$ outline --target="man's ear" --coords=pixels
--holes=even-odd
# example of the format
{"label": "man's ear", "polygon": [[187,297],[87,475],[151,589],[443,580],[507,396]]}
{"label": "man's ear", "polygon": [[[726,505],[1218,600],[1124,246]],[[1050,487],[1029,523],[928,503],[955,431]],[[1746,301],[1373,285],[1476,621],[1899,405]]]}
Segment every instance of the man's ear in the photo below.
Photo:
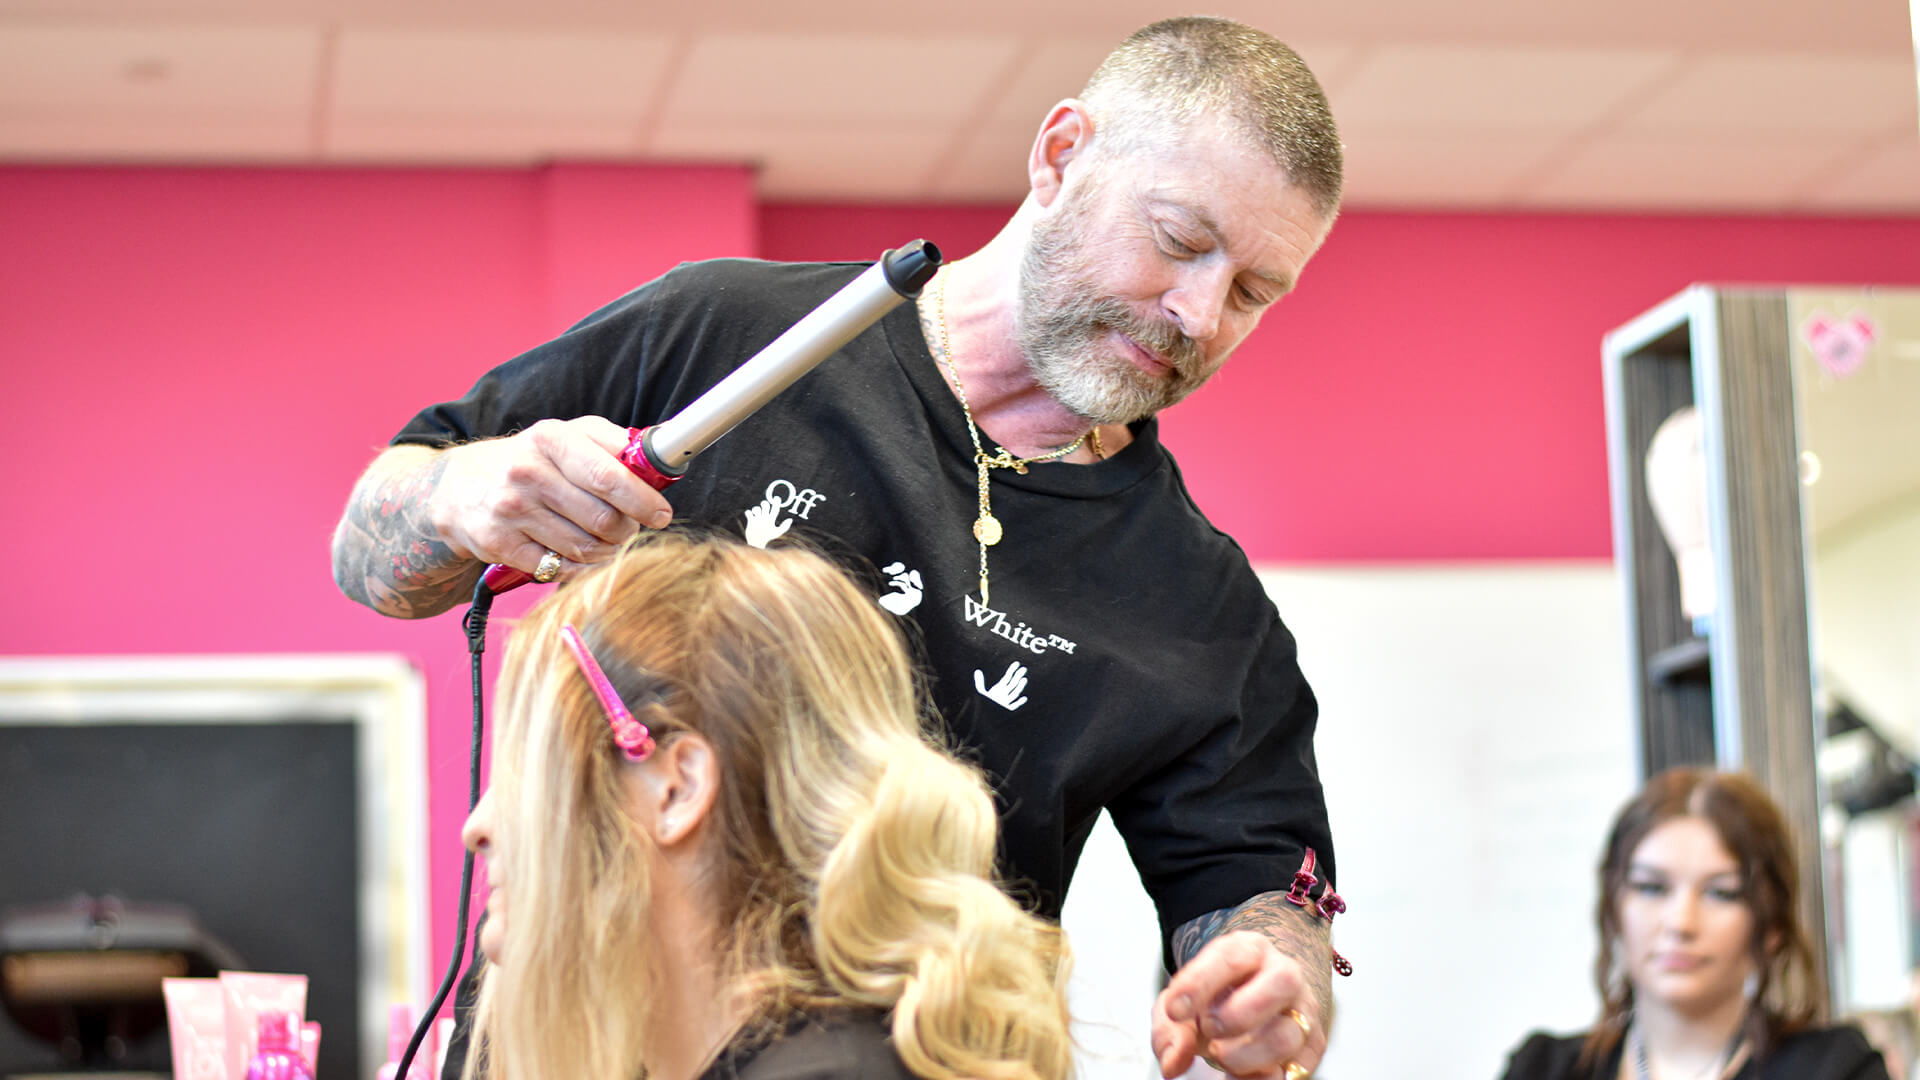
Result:
{"label": "man's ear", "polygon": [[629,786],[639,821],[649,830],[656,845],[665,851],[693,838],[711,811],[717,797],[720,778],[717,754],[709,742],[696,733],[682,732],[661,743],[650,758],[631,773],[638,781]]}
{"label": "man's ear", "polygon": [[1039,205],[1047,206],[1057,197],[1063,185],[1066,165],[1086,152],[1093,134],[1092,122],[1083,103],[1075,99],[1067,99],[1056,104],[1046,117],[1030,151],[1029,166],[1030,189]]}

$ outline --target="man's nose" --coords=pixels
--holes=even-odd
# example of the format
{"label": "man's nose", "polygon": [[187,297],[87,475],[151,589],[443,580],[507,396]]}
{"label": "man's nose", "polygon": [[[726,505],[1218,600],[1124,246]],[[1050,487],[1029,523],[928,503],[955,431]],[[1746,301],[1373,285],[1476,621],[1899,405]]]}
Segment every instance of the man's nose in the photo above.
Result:
{"label": "man's nose", "polygon": [[1197,342],[1206,342],[1216,335],[1232,279],[1226,268],[1197,268],[1187,274],[1164,297],[1163,306],[1178,322],[1185,336]]}

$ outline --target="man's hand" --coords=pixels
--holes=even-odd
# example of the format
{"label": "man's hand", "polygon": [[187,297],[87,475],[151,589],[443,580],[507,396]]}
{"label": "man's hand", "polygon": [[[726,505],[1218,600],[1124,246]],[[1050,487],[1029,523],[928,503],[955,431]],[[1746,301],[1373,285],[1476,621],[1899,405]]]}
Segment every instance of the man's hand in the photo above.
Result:
{"label": "man's hand", "polygon": [[1326,1033],[1310,982],[1297,963],[1260,932],[1247,930],[1224,933],[1209,942],[1173,976],[1154,1004],[1151,1044],[1163,1076],[1170,1078],[1185,1074],[1197,1055],[1237,1078],[1286,1078],[1289,1064],[1311,1072],[1319,1063],[1326,1049]]}
{"label": "man's hand", "polygon": [[432,523],[454,556],[534,571],[548,549],[567,560],[560,577],[572,576],[582,565],[605,561],[644,524],[657,529],[671,521],[671,510],[663,495],[630,472],[617,458],[629,440],[628,429],[603,418],[590,416],[566,421],[544,420],[512,436],[448,448],[446,469],[428,504]]}
{"label": "man's hand", "polygon": [[385,614],[407,618],[434,615],[451,607],[469,594],[485,563],[503,563],[533,573],[549,548],[566,560],[563,578],[587,563],[605,560],[643,525],[658,528],[672,520],[666,499],[617,460],[629,437],[627,429],[601,417],[584,417],[568,421],[544,420],[515,435],[437,450],[421,446],[396,446],[384,451],[359,479],[333,539],[334,578],[346,596]]}

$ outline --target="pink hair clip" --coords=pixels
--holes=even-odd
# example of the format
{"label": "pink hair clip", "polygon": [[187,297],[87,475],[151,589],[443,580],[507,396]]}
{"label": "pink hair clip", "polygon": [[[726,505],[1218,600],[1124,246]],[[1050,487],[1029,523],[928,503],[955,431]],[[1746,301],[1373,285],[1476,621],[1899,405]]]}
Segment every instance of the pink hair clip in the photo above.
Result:
{"label": "pink hair clip", "polygon": [[614,689],[606,675],[594,658],[581,637],[571,624],[564,624],[561,629],[561,636],[602,706],[614,734],[615,741],[629,761],[642,762],[655,750],[655,743],[647,727],[635,719]]}

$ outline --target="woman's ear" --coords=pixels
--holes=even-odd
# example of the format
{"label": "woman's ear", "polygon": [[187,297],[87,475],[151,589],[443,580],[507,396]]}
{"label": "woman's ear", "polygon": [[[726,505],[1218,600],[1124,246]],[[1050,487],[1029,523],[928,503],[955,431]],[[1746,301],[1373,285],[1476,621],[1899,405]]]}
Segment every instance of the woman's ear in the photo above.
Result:
{"label": "woman's ear", "polygon": [[717,755],[710,743],[697,733],[682,732],[659,744],[648,760],[631,771],[630,797],[636,800],[636,817],[651,834],[654,843],[664,851],[684,843],[694,836],[711,811],[717,797],[720,778]]}

